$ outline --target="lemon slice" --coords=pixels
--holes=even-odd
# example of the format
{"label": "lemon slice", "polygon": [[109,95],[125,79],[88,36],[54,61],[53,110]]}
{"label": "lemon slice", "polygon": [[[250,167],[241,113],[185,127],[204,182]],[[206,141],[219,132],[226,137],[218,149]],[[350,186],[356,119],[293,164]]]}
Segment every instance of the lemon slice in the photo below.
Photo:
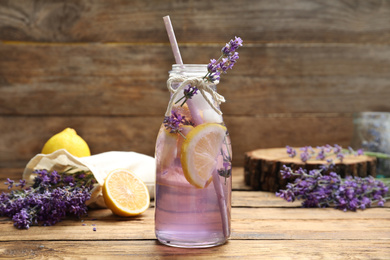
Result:
{"label": "lemon slice", "polygon": [[178,135],[180,134],[171,133],[162,125],[159,132],[156,145],[156,151],[162,151],[164,152],[156,153],[155,156],[158,167],[157,171],[164,171],[171,166],[176,156],[177,152],[177,145]]}
{"label": "lemon slice", "polygon": [[211,181],[213,172],[217,165],[217,159],[220,152],[223,141],[226,134],[226,128],[220,124],[212,123],[206,123],[197,126],[187,134],[186,139],[183,143],[181,150],[181,162],[184,175],[189,183],[198,188],[205,188]]}
{"label": "lemon slice", "polygon": [[187,104],[186,103],[182,106],[175,106],[173,107],[173,111],[181,115],[182,116],[184,116],[186,120],[191,120],[192,118],[191,113],[189,109]]}
{"label": "lemon slice", "polygon": [[133,216],[138,215],[144,212],[149,208],[150,198],[147,187],[146,186],[141,179],[131,172],[125,169],[117,169],[110,172],[106,178],[102,189],[104,200],[108,208],[111,209],[114,214],[121,216]]}
{"label": "lemon slice", "polygon": [[181,135],[180,133],[178,137],[177,150],[177,158],[180,158],[181,156],[181,149],[183,144],[186,139],[185,139],[189,132],[193,130],[191,129],[194,129],[194,127],[190,125],[184,125],[180,127],[181,129]]}

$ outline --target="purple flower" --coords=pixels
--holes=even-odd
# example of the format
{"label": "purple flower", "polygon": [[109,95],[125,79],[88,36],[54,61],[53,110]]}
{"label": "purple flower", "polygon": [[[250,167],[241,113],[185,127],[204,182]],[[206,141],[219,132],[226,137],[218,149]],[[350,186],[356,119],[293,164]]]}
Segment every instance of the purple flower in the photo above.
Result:
{"label": "purple flower", "polygon": [[242,40],[240,37],[235,37],[235,39],[230,40],[229,43],[226,44],[225,47],[223,47],[221,51],[225,56],[229,56],[233,54],[231,53],[235,53],[236,50],[241,46],[242,46],[243,41]]}
{"label": "purple flower", "polygon": [[358,149],[356,154],[358,155],[356,156],[364,155],[364,150],[362,149]]}
{"label": "purple flower", "polygon": [[193,95],[197,94],[198,88],[196,87],[192,87],[190,84],[189,86],[188,84],[187,89],[184,90],[184,95],[185,95],[187,99],[191,99]]}
{"label": "purple flower", "polygon": [[14,222],[14,226],[20,229],[20,228],[24,228],[28,229],[30,226],[31,222],[30,217],[25,208],[24,208],[19,211],[21,212],[16,213],[12,218]]}
{"label": "purple flower", "polygon": [[3,183],[6,185],[8,185],[8,189],[12,189],[14,184],[14,180],[12,180],[8,178],[7,177],[7,182]]}
{"label": "purple flower", "polygon": [[231,40],[221,49],[222,54],[218,60],[211,59],[207,67],[208,68],[208,72],[204,78],[207,81],[212,82],[219,81],[221,73],[227,73],[228,70],[233,68],[233,67],[239,58],[239,54],[235,51],[242,45],[243,41],[240,37],[234,37],[236,38]]}
{"label": "purple flower", "polygon": [[180,102],[180,101],[184,99],[184,100],[181,105],[182,106],[183,106],[185,102],[189,99],[191,99],[196,93],[197,95],[198,88],[196,86],[188,85],[187,84],[187,88],[183,91],[184,95],[178,100],[174,103],[176,104]]}
{"label": "purple flower", "polygon": [[276,196],[284,199],[289,202],[293,202],[295,201],[295,197],[293,192],[290,190],[281,190],[278,192],[276,192]]}
{"label": "purple flower", "polygon": [[230,177],[232,173],[231,159],[229,157],[225,157],[223,162],[222,165],[223,167],[217,170],[217,171],[220,176],[225,177],[225,181],[226,183],[226,178]]}
{"label": "purple flower", "polygon": [[[326,160],[328,164],[329,163],[333,163],[333,159],[327,159],[327,156],[331,153],[335,154],[337,159],[341,160],[342,162],[345,157],[345,153],[343,151],[342,147],[336,144],[333,147],[328,144],[324,146],[317,146],[318,153],[317,151],[317,154],[311,146],[306,146],[299,149],[302,151],[300,155],[302,162],[306,162],[312,158],[315,154],[317,160]],[[360,155],[364,154],[362,149],[359,149],[356,153],[350,146],[348,149],[350,154],[353,154],[357,156]],[[290,152],[289,150],[288,153]]]}
{"label": "purple flower", "polygon": [[340,161],[341,162],[342,162],[344,158],[345,157],[343,153],[339,152],[339,154],[338,152],[336,156]]}
{"label": "purple flower", "polygon": [[170,117],[165,117],[164,122],[163,122],[166,129],[170,131],[170,133],[178,133],[180,130],[180,126],[183,122],[183,118],[185,117],[180,115],[180,114],[173,111],[172,111]]}
{"label": "purple flower", "polygon": [[14,185],[17,187],[24,188],[24,187],[26,184],[26,180],[20,180],[18,184]]}
{"label": "purple flower", "polygon": [[361,203],[360,206],[361,209],[365,209],[371,206],[371,199],[367,198],[368,197],[363,196],[360,203]]}
{"label": "purple flower", "polygon": [[220,79],[221,72],[219,71],[218,71],[214,73],[209,75],[208,78],[209,81],[213,83],[213,82],[221,80]]}
{"label": "purple flower", "polygon": [[326,153],[330,153],[332,151],[333,147],[328,144],[327,143],[324,147],[323,145],[323,148],[325,152]]}
{"label": "purple flower", "polygon": [[210,62],[207,67],[208,68],[208,72],[211,73],[216,73],[218,71],[219,67],[219,63],[217,63],[217,60],[213,59],[211,59]]}
{"label": "purple flower", "polygon": [[336,144],[334,146],[333,152],[336,154],[340,153],[342,151],[342,147]]}
{"label": "purple flower", "polygon": [[320,151],[317,156],[316,159],[320,160],[324,160],[326,158],[325,149],[323,147],[319,147]]}
{"label": "purple flower", "polygon": [[314,155],[314,151],[312,147],[310,146],[306,146],[299,149],[303,152],[300,155],[302,163],[303,162],[305,162],[309,160],[312,156],[313,153]]}
{"label": "purple flower", "polygon": [[287,151],[287,154],[290,156],[288,157],[294,158],[296,155],[296,150],[293,148],[287,145],[286,147]]}
{"label": "purple flower", "polygon": [[283,169],[279,171],[281,172],[280,173],[283,179],[285,179],[289,178],[293,176],[293,172],[291,168],[286,166],[287,165],[283,165]]}
{"label": "purple flower", "polygon": [[[79,217],[87,213],[86,201],[90,199],[90,191],[92,188],[93,175],[84,173],[77,175],[71,176],[66,173],[49,172],[45,170],[34,171],[37,175],[32,186],[24,189],[12,191],[9,193],[2,193],[0,196],[0,215],[9,217],[13,219],[15,227],[28,229],[31,225],[53,225],[60,221],[66,216],[72,214]],[[26,182],[22,180],[17,185],[23,188]],[[79,178],[81,176],[84,178]]]}
{"label": "purple flower", "polygon": [[179,113],[172,110],[171,112],[171,116],[167,117],[165,117],[163,123],[166,129],[170,131],[170,133],[181,133],[181,125],[193,125],[193,123],[185,118],[185,116],[183,116]]}
{"label": "purple flower", "polygon": [[301,161],[305,163],[306,162],[311,158],[311,155],[305,152],[304,152],[300,154]]}
{"label": "purple flower", "polygon": [[67,176],[65,176],[63,180],[65,183],[69,183],[69,184],[74,182],[75,181],[73,176],[69,175]]}
{"label": "purple flower", "polygon": [[289,182],[286,186],[286,190],[281,190],[275,195],[289,201],[293,201],[293,199],[303,200],[302,207],[328,207],[332,205],[336,208],[345,211],[349,210],[354,211],[358,209],[365,209],[377,201],[377,206],[383,206],[386,200],[385,196],[390,189],[383,182],[376,180],[371,176],[364,178],[347,176],[344,181],[334,172],[330,172],[329,175],[322,175],[320,170],[312,170],[308,173],[303,170],[294,171],[290,172],[286,166],[287,171],[281,175],[293,176],[297,176],[293,182]]}

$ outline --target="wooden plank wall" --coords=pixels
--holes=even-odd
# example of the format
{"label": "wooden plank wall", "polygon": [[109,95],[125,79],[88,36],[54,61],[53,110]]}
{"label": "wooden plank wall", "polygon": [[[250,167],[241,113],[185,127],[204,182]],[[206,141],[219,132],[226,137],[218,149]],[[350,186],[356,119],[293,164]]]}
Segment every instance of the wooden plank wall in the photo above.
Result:
{"label": "wooden plank wall", "polygon": [[243,152],[258,148],[330,144],[337,143],[346,146],[350,144],[353,130],[353,113],[361,111],[390,111],[390,0],[297,0],[281,1],[271,0],[211,1],[131,0],[127,1],[87,0],[0,0],[0,168],[24,167],[30,158],[39,152],[50,135],[72,126],[89,144],[93,154],[112,150],[133,151],[153,155],[155,140],[169,97],[165,84],[167,73],[174,61],[162,19],[166,15],[170,15],[185,63],[205,63],[218,55],[223,44],[236,35],[243,38],[245,46],[240,49],[240,59],[235,68],[222,78],[218,91],[228,100],[222,107],[224,118],[232,137],[235,167],[243,165]]}

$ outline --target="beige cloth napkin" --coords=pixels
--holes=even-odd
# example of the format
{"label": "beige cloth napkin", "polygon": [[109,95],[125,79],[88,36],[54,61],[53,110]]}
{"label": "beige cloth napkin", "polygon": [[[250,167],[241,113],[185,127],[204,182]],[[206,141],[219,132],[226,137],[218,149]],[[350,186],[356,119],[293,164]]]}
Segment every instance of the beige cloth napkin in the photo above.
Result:
{"label": "beige cloth napkin", "polygon": [[102,194],[102,187],[105,178],[110,171],[120,168],[129,170],[138,176],[145,184],[148,188],[151,198],[154,198],[155,174],[155,158],[142,154],[134,152],[111,151],[86,157],[75,157],[65,150],[61,149],[47,155],[43,154],[38,154],[29,161],[23,173],[23,179],[31,183],[34,177],[33,171],[37,169],[46,169],[50,171],[56,170],[59,171],[63,170],[71,166],[78,170],[91,171],[98,183],[95,186],[92,191],[91,199],[86,204],[91,207],[106,207]]}

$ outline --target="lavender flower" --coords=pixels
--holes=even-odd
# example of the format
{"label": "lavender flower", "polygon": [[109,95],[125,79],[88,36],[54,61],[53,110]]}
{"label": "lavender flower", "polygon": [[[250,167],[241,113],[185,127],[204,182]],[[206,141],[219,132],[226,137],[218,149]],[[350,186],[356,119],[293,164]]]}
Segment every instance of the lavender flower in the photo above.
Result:
{"label": "lavender flower", "polygon": [[296,150],[293,148],[289,146],[286,146],[287,152],[287,153],[289,156],[290,157],[294,158],[296,155]]}
{"label": "lavender flower", "polygon": [[340,160],[341,163],[345,157],[343,153],[339,152],[341,153],[336,154],[336,158]]}
{"label": "lavender flower", "polygon": [[184,125],[191,125],[193,126],[194,124],[179,113],[172,110],[171,112],[171,116],[167,117],[165,117],[163,123],[166,129],[171,133],[177,133],[181,135],[185,140],[187,138],[182,134],[182,130],[181,126]]}
{"label": "lavender flower", "polygon": [[180,99],[175,102],[175,104],[179,103],[180,101],[184,99],[184,100],[181,105],[182,106],[184,105],[187,100],[192,98],[195,94],[197,94],[198,89],[195,85],[195,87],[190,85],[189,84],[185,90],[184,88],[183,94],[184,92],[184,96],[180,98]]}
{"label": "lavender flower", "polygon": [[20,229],[23,228],[24,228],[28,229],[31,223],[31,216],[27,213],[27,209],[23,208],[21,210],[14,215],[13,215],[12,219],[14,222],[14,226]]}
{"label": "lavender flower", "polygon": [[[235,64],[239,58],[239,54],[235,51],[242,45],[243,41],[240,37],[234,37],[236,38],[231,40],[221,49],[222,54],[217,60],[211,59],[207,67],[208,71],[203,78],[206,82],[210,82],[213,83],[219,81],[221,73],[227,73],[227,69],[232,69]],[[179,99],[176,104],[184,99],[181,105],[182,107],[188,99],[191,99],[193,95],[197,94],[197,87],[189,85],[185,91],[184,89],[184,96]]]}
{"label": "lavender flower", "polygon": [[280,171],[283,178],[297,177],[294,181],[287,184],[285,190],[281,190],[275,194],[289,202],[297,200],[303,200],[302,207],[325,207],[334,206],[336,209],[356,211],[358,209],[366,209],[376,202],[378,206],[383,206],[386,200],[386,195],[390,190],[383,182],[376,180],[371,176],[364,178],[347,176],[344,181],[334,171],[327,175],[322,175],[320,170],[312,170],[308,172],[302,169],[295,171],[288,167],[284,166],[283,170]]}
{"label": "lavender flower", "polygon": [[311,155],[315,153],[312,147],[310,146],[306,146],[299,149],[303,152],[300,155],[302,162],[305,162],[309,160],[309,159],[313,156]]}
{"label": "lavender flower", "polygon": [[336,144],[335,143],[333,150],[334,153],[337,154],[341,152],[342,151],[342,147]]}
{"label": "lavender flower", "polygon": [[241,38],[236,36],[234,40],[233,39],[229,41],[230,42],[226,44],[225,47],[222,48],[222,53],[226,56],[230,56],[241,46],[243,42]]}
{"label": "lavender flower", "polygon": [[221,73],[227,73],[227,69],[232,69],[236,62],[239,58],[239,54],[235,51],[242,45],[243,41],[240,37],[234,37],[236,38],[231,40],[221,50],[222,54],[218,60],[212,59],[208,65],[208,72],[204,78],[207,81],[212,83],[219,80]]}
{"label": "lavender flower", "polygon": [[326,157],[325,147],[316,147],[320,150],[319,153],[317,155],[316,159],[319,160],[324,160]]}
{"label": "lavender flower", "polygon": [[231,163],[230,161],[224,161],[223,163],[223,167],[218,170],[217,170],[220,176],[222,176],[226,178],[230,177],[231,175],[232,170]]}
{"label": "lavender flower", "polygon": [[3,183],[6,185],[8,185],[8,189],[12,189],[14,184],[14,181],[8,178],[7,177],[7,182]]}
{"label": "lavender flower", "polygon": [[185,118],[185,116],[183,116],[179,113],[174,111],[171,111],[171,116],[165,118],[163,122],[166,129],[169,130],[170,133],[177,133],[181,134],[181,125],[193,125],[193,123]]}
{"label": "lavender flower", "polygon": [[[317,146],[317,148],[318,152],[314,152],[316,151],[310,146],[307,146],[300,148],[301,154],[300,152],[300,157],[302,162],[306,162],[312,158],[314,155],[317,160],[325,160],[328,162],[326,163],[334,164],[333,159],[327,159],[328,156],[335,156],[341,163],[345,157],[346,153],[352,154],[356,156],[359,156],[365,154],[363,150],[361,149],[354,151],[350,146],[347,151],[341,147],[342,146],[336,144],[333,146],[327,144],[324,146]],[[296,156],[296,152],[295,149],[291,148],[290,146],[286,146],[287,151],[286,151],[288,155],[292,158]]]}
{"label": "lavender flower", "polygon": [[[71,174],[68,170],[62,173],[54,171],[50,172],[46,170],[38,170],[34,172],[37,175],[32,186],[25,189],[18,190],[14,190],[9,193],[2,193],[0,196],[0,215],[11,217],[14,222],[14,227],[27,229],[32,225],[53,225],[60,221],[67,215],[74,215],[79,217],[87,213],[87,209],[85,202],[90,199],[92,186],[95,181],[92,174],[87,174],[82,171]],[[26,182],[22,179],[16,186],[23,188]],[[8,180],[8,183],[14,183],[14,181]]]}
{"label": "lavender flower", "polygon": [[17,187],[24,188],[24,187],[26,184],[26,180],[20,180],[19,183],[18,182],[15,186]]}
{"label": "lavender flower", "polygon": [[221,149],[221,154],[223,159],[222,168],[218,169],[217,171],[220,176],[225,177],[225,185],[226,183],[226,179],[230,177],[232,173],[232,162],[231,164],[232,159],[228,147],[227,148],[226,146],[228,155],[224,153],[223,149]]}

